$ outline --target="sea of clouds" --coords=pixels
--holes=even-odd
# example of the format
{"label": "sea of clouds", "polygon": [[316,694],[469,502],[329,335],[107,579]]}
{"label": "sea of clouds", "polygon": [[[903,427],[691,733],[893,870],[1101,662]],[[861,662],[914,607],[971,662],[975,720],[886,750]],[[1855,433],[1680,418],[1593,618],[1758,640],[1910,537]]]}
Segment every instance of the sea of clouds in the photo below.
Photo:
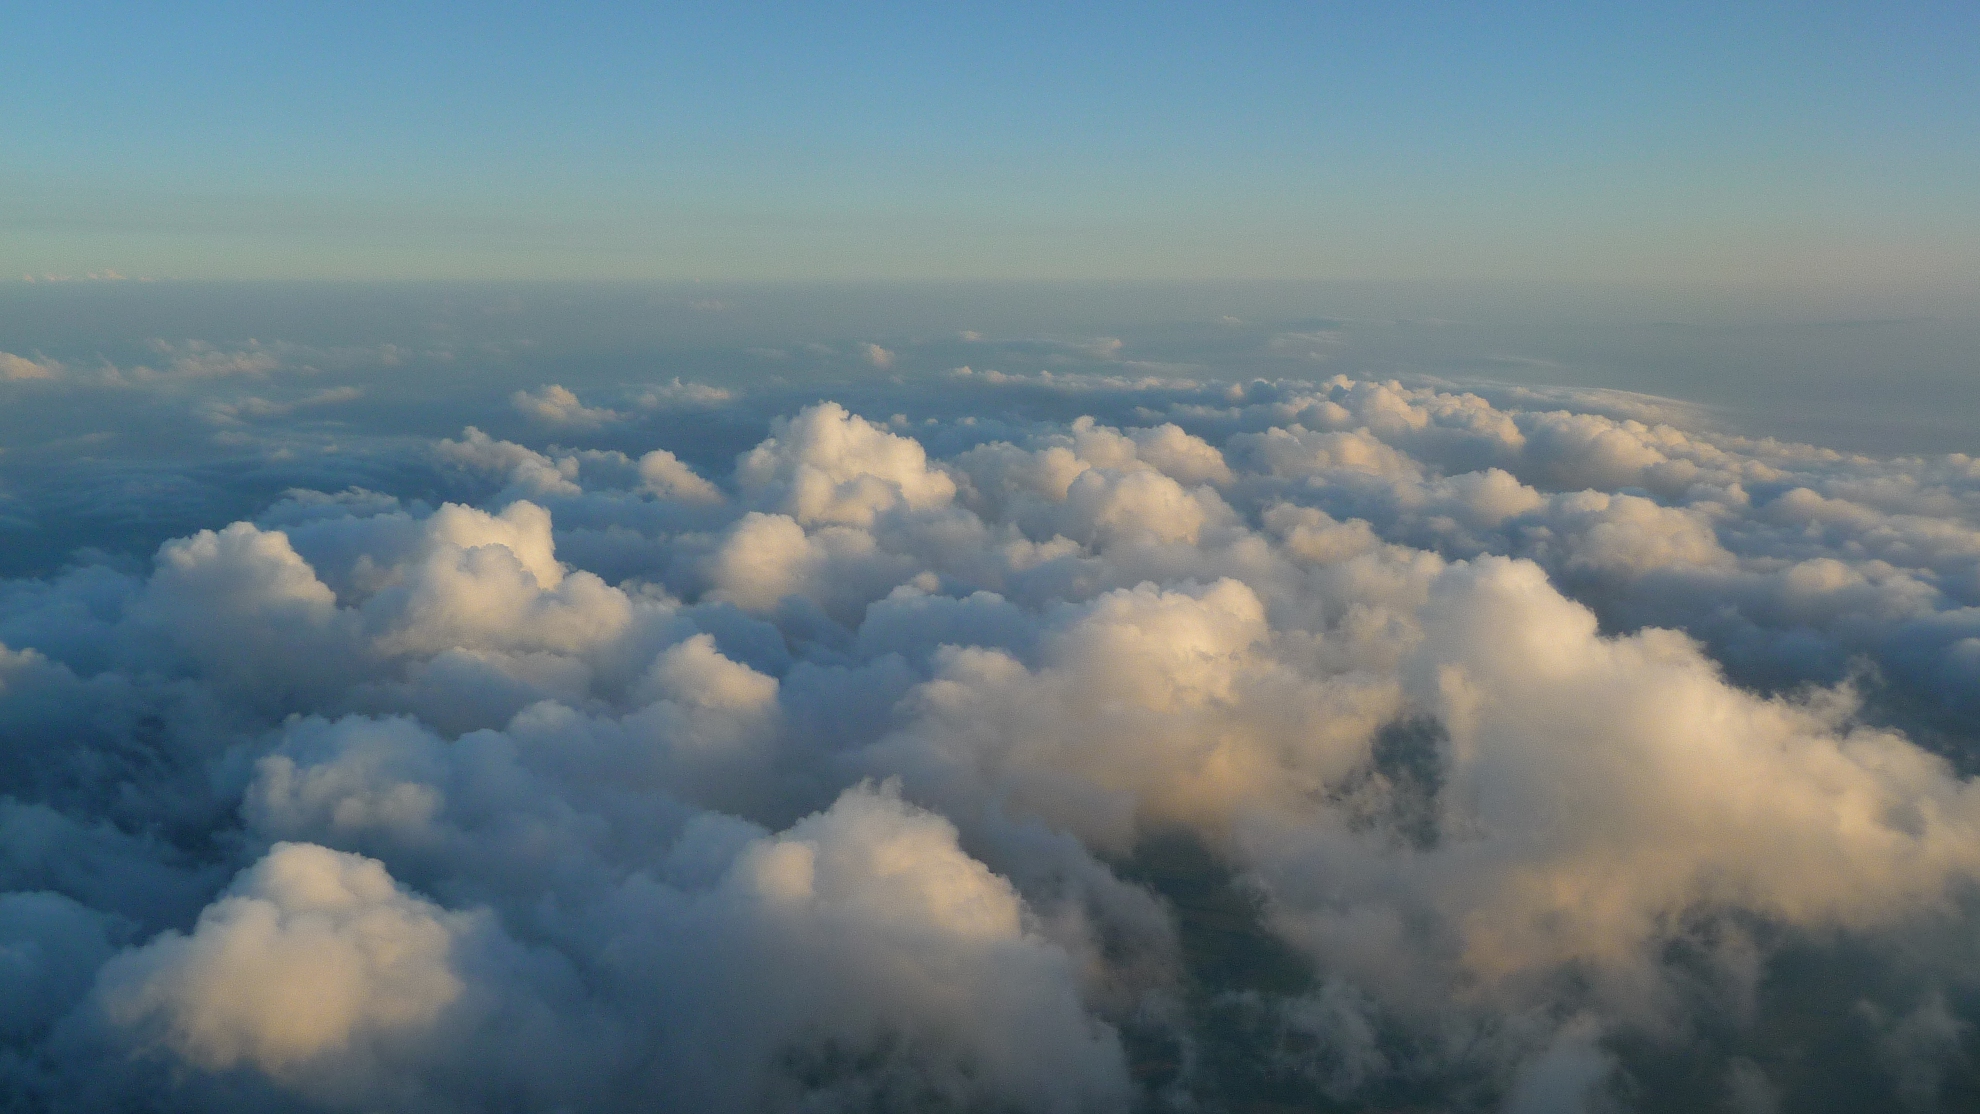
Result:
{"label": "sea of clouds", "polygon": [[[1613,391],[1113,374],[957,371],[928,380],[868,378],[826,398],[669,379],[601,398],[545,382],[506,399],[515,433],[396,439],[368,483],[292,488],[133,560],[88,550],[58,569],[0,582],[0,1110],[564,1111],[1418,1109],[1540,1111],[1923,1109],[1974,1103],[1980,982],[1980,459],[1861,456],[1713,431],[1687,406]],[[189,379],[267,375],[293,352],[167,349],[145,374],[0,355],[9,392],[159,390]],[[196,418],[216,444],[363,393],[308,383],[281,397],[199,401]],[[654,430],[752,427],[753,447],[697,464]]]}

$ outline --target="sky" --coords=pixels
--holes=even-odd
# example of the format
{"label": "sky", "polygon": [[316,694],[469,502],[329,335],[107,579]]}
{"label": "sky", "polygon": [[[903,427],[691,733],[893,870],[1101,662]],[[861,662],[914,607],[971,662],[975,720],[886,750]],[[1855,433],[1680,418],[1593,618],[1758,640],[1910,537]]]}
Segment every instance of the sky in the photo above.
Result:
{"label": "sky", "polygon": [[1258,278],[1606,282],[1718,288],[1898,290],[1971,304],[1980,262],[1980,94],[1970,76],[1980,17],[1970,3],[1875,4],[1216,4],[238,5],[6,4],[0,105],[0,274],[217,279],[630,279],[673,280]]}

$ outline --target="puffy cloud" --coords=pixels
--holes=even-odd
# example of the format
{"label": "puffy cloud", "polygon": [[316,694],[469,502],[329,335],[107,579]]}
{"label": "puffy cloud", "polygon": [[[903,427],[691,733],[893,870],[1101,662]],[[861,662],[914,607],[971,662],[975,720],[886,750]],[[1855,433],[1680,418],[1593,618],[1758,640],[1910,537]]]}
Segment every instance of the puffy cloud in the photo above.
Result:
{"label": "puffy cloud", "polygon": [[43,359],[35,359],[0,351],[0,381],[52,380],[60,376],[65,369],[59,362]]}
{"label": "puffy cloud", "polygon": [[316,1062],[430,1027],[464,990],[451,962],[456,937],[473,929],[473,919],[454,916],[402,891],[378,862],[306,844],[279,844],[203,913],[189,937],[170,933],[107,964],[99,981],[104,1010],[113,1024],[133,1029],[192,1064],[214,1071],[249,1064],[280,1079]]}
{"label": "puffy cloud", "polygon": [[867,752],[870,768],[903,772],[909,784],[963,815],[988,803],[1041,817],[1096,846],[1118,852],[1132,849],[1141,830],[1181,823],[1219,832],[1240,808],[1280,806],[1344,777],[1365,755],[1368,731],[1393,709],[1385,692],[1356,684],[1334,689],[1306,682],[1271,660],[1265,611],[1254,591],[1234,579],[1204,588],[1168,593],[1147,585],[1102,595],[1046,638],[1041,669],[1032,670],[1003,650],[950,648],[936,656],[937,674],[907,702],[915,719]]}
{"label": "puffy cloud", "polygon": [[572,391],[558,384],[547,384],[533,392],[517,391],[511,397],[512,405],[519,413],[548,426],[587,429],[623,419],[623,415],[608,408],[585,407]]}
{"label": "puffy cloud", "polygon": [[[797,1076],[748,1097],[780,1104],[796,1101],[805,1074],[823,1084],[810,1099],[855,1108],[910,1100],[962,1106],[985,1101],[1027,1109],[1076,1111],[1113,1108],[1127,1101],[1130,1091],[1122,1049],[1110,1028],[1092,1018],[1081,1003],[1073,957],[1028,926],[1028,914],[1011,885],[959,850],[952,825],[884,793],[854,788],[830,808],[776,837],[756,839],[742,848],[720,879],[681,914],[708,969],[647,973],[702,999],[701,1025],[716,1024],[725,1052],[712,1064],[696,1065],[674,1049],[668,1066],[685,1075],[688,1092],[706,1094],[720,1109],[741,1106],[732,1095],[779,1058],[795,1055]],[[753,1069],[711,1079],[710,1067]]]}
{"label": "puffy cloud", "polygon": [[[1417,700],[1446,728],[1448,824],[1471,835],[1447,848],[1473,879],[1475,901],[1461,916],[1466,963],[1482,973],[1505,973],[1575,957],[1598,963],[1639,961],[1659,925],[1697,905],[1758,910],[1788,923],[1866,927],[1950,900],[1951,888],[1980,869],[1973,829],[1980,823],[1980,787],[1950,778],[1942,762],[1890,733],[1846,725],[1847,708],[1761,699],[1730,687],[1689,641],[1668,631],[1648,630],[1623,639],[1602,639],[1590,612],[1555,592],[1535,566],[1490,559],[1444,572],[1431,590],[1420,657],[1404,666]],[[1500,832],[1519,842],[1508,875],[1494,882],[1479,875]]]}
{"label": "puffy cloud", "polygon": [[[609,422],[560,387],[518,397],[525,412],[610,444],[570,451],[463,433],[407,451],[412,467],[285,495],[252,520],[183,532],[142,563],[95,559],[0,590],[0,1084],[44,1105],[350,1109],[1186,1109],[1250,1101],[1452,1109],[1819,1109],[1832,1092],[1921,1108],[1971,1093],[1980,822],[1971,714],[1980,708],[1980,465],[1965,457],[1875,459],[1713,433],[1656,400],[1354,381],[1234,383],[974,372],[934,387],[872,379],[845,405],[785,406],[676,381]],[[280,405],[225,411],[279,426]]]}
{"label": "puffy cloud", "polygon": [[802,598],[845,620],[852,621],[869,601],[885,593],[913,573],[908,560],[882,551],[871,534],[846,526],[827,526],[809,531],[788,515],[751,512],[738,521],[709,560],[707,579],[719,596],[753,612],[768,612],[788,597]]}
{"label": "puffy cloud", "polygon": [[339,610],[336,597],[280,531],[265,531],[247,523],[237,523],[217,532],[209,531],[164,545],[144,595],[130,611],[131,622],[156,630],[188,660],[188,666],[243,700],[295,707],[322,691],[321,683],[342,672],[349,641],[349,615]]}
{"label": "puffy cloud", "polygon": [[512,442],[494,440],[474,426],[464,429],[461,441],[443,440],[435,446],[435,455],[442,461],[455,466],[505,478],[515,490],[542,495],[577,495],[581,490],[575,482],[579,467],[576,457],[566,457],[556,460]]}
{"label": "puffy cloud", "polygon": [[695,473],[672,453],[661,448],[649,452],[638,460],[638,469],[642,487],[656,495],[697,503],[719,503],[724,498],[718,488]]}
{"label": "puffy cloud", "polygon": [[808,408],[774,427],[773,436],[744,456],[738,465],[738,480],[746,494],[807,524],[828,523],[867,527],[882,512],[898,508],[921,510],[943,506],[955,495],[955,484],[945,473],[930,468],[924,448],[916,441],[887,432],[831,402]]}
{"label": "puffy cloud", "polygon": [[0,1039],[17,1040],[28,1037],[61,1017],[87,992],[97,970],[112,956],[117,919],[62,895],[46,891],[19,891],[0,894]]}

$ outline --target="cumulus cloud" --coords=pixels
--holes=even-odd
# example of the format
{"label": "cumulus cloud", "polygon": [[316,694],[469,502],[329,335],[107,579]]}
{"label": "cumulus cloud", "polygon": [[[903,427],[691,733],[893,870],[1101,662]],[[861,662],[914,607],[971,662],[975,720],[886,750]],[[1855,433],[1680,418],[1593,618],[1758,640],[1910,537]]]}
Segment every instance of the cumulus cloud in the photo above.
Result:
{"label": "cumulus cloud", "polygon": [[[1710,432],[1657,405],[1362,381],[1218,383],[978,374],[867,387],[858,407],[806,401],[751,418],[750,400],[675,382],[623,418],[556,386],[515,398],[526,414],[612,444],[578,451],[462,432],[420,445],[401,489],[292,490],[248,521],[211,521],[134,564],[85,557],[54,575],[0,585],[0,1086],[40,1106],[220,1109],[1229,1109],[1247,1104],[1514,1111],[1954,1107],[1972,1093],[1980,961],[1970,929],[1980,896],[1980,464],[1962,456],[1879,459]],[[755,430],[727,460],[640,425],[680,407]],[[234,422],[285,414],[239,402]]]}
{"label": "cumulus cloud", "polygon": [[926,510],[944,505],[955,495],[955,482],[944,472],[930,468],[925,450],[918,442],[884,430],[832,403],[824,403],[774,425],[773,435],[738,462],[737,477],[746,495],[792,515],[798,522],[867,526],[884,511],[895,509]]}
{"label": "cumulus cloud", "polygon": [[621,419],[623,415],[609,408],[585,407],[574,393],[561,385],[547,384],[534,392],[518,391],[511,396],[511,403],[518,412],[542,424],[555,427],[592,428]]}
{"label": "cumulus cloud", "polygon": [[0,351],[0,381],[50,380],[59,377],[64,371],[63,365],[55,361],[37,358],[33,359],[11,353]]}
{"label": "cumulus cloud", "polygon": [[882,370],[892,369],[896,356],[894,352],[875,343],[865,342],[859,346],[860,357],[873,367]]}
{"label": "cumulus cloud", "polygon": [[462,984],[450,967],[453,938],[471,922],[400,890],[378,862],[307,844],[280,844],[205,911],[190,936],[169,933],[108,963],[99,979],[103,1008],[112,1023],[161,1044],[192,1064],[214,1070],[249,1064],[279,1078],[319,1059],[348,1053],[353,1045],[429,1026],[461,994]]}
{"label": "cumulus cloud", "polygon": [[699,503],[721,503],[723,496],[719,489],[698,475],[672,453],[663,449],[655,449],[642,456],[637,463],[642,488],[657,495]]}

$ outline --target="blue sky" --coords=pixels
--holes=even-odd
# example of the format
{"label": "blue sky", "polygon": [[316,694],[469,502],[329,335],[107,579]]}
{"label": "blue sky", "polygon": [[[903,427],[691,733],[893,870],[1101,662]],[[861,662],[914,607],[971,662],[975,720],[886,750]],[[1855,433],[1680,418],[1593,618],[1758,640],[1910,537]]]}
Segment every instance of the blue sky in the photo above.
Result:
{"label": "blue sky", "polygon": [[1969,292],[1980,273],[1980,5],[1897,4],[1290,4],[174,5],[4,3],[0,109],[0,273],[120,273],[175,278],[618,278],[641,279],[1187,278],[1474,279],[1765,286],[1828,283]]}

